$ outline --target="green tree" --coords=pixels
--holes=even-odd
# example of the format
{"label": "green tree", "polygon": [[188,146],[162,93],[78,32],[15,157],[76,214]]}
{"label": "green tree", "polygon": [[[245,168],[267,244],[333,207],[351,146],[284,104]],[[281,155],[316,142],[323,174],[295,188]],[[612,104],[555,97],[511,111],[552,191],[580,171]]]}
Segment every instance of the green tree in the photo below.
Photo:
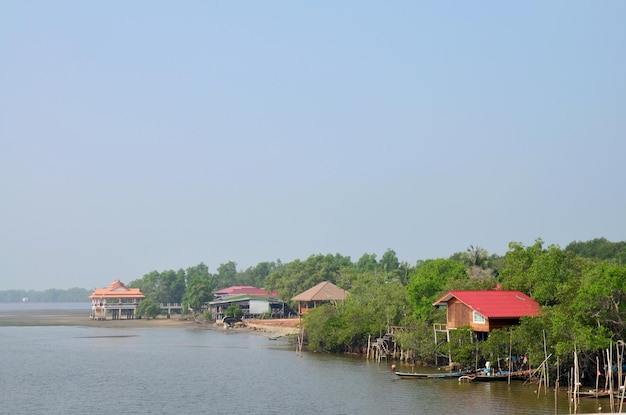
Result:
{"label": "green tree", "polygon": [[240,306],[238,305],[230,305],[226,308],[225,313],[225,317],[233,317],[237,318],[242,317],[243,313]]}
{"label": "green tree", "polygon": [[464,256],[465,262],[466,260],[468,266],[473,267],[477,267],[486,268],[487,264],[488,257],[488,253],[486,250],[479,246],[470,245],[466,251]]}
{"label": "green tree", "polygon": [[376,254],[369,254],[365,253],[360,257],[355,266],[357,271],[361,273],[369,271],[372,272],[379,268],[379,265],[376,259]]}
{"label": "green tree", "polygon": [[205,264],[201,263],[196,266],[187,269],[187,285],[183,299],[183,303],[193,310],[194,313],[199,313],[203,304],[211,300],[216,287],[216,280],[214,276],[209,273],[208,268]]}
{"label": "green tree", "polygon": [[347,351],[351,341],[349,334],[349,326],[344,314],[340,312],[339,307],[331,304],[324,304],[309,311],[304,317],[304,327],[307,332],[308,344],[308,348],[313,351],[319,351],[338,352]]}
{"label": "green tree", "polygon": [[144,275],[141,279],[135,280],[128,284],[129,287],[139,288],[144,295],[157,303],[181,303],[186,287],[185,282],[186,276],[184,270],[180,269],[179,271],[168,270],[160,272],[156,270]]}
{"label": "green tree", "polygon": [[155,318],[159,315],[160,311],[159,305],[155,303],[152,299],[146,298],[141,301],[138,306],[136,312],[137,316],[141,318],[148,318],[146,319]]}
{"label": "green tree", "polygon": [[237,275],[238,277],[237,269],[237,265],[234,261],[230,261],[224,264],[220,264],[217,270],[216,278],[216,282],[217,288],[225,288],[233,285],[237,285]]}
{"label": "green tree", "polygon": [[477,343],[473,331],[468,327],[459,327],[458,329],[449,331],[450,340],[447,344],[449,356],[451,357],[453,362],[459,363],[466,367],[475,365],[477,354]]}
{"label": "green tree", "polygon": [[262,262],[253,267],[250,267],[245,270],[238,273],[236,279],[238,285],[248,285],[260,288],[265,287],[265,278],[275,270],[282,266],[280,259],[276,262]]}
{"label": "green tree", "polygon": [[157,290],[159,286],[160,277],[160,273],[155,270],[147,274],[146,274],[141,278],[130,282],[126,287],[139,288],[145,297],[157,302],[159,301],[157,297]]}
{"label": "green tree", "polygon": [[[589,327],[605,329],[605,336],[610,334],[610,340],[616,341],[626,339],[626,266],[610,265],[606,263],[600,263],[589,270],[582,279],[580,288],[569,309],[575,319]],[[596,333],[601,332],[597,329]]]}
{"label": "green tree", "polygon": [[344,269],[354,267],[349,257],[344,257],[338,254],[334,255],[329,254],[325,255],[311,255],[306,261],[295,260],[269,274],[265,280],[265,288],[272,291],[278,291],[280,298],[284,300],[288,301],[294,296],[310,288],[323,281],[330,281],[336,285]]}
{"label": "green tree", "polygon": [[181,303],[185,290],[185,273],[181,268],[179,271],[169,270],[161,272],[159,278],[159,283],[155,290],[155,301],[159,303]]}
{"label": "green tree", "polygon": [[387,249],[383,255],[380,261],[379,265],[383,272],[392,273],[396,273],[400,268],[400,262],[398,259],[395,251],[391,249]]}
{"label": "green tree", "polygon": [[543,248],[543,240],[537,239],[534,245],[527,247],[520,243],[512,242],[509,245],[509,249],[505,255],[505,266],[500,273],[500,277],[503,282],[503,288],[508,289],[513,289],[522,291],[532,296],[532,292],[534,287],[534,281],[527,278],[527,274],[535,258],[539,256]]}
{"label": "green tree", "polygon": [[[402,320],[401,324],[405,329],[394,334],[394,339],[400,347],[405,353],[407,361],[415,362],[418,361],[427,364],[436,364],[436,350],[434,332],[432,324],[429,319],[423,318],[416,319],[412,314]],[[445,313],[440,310],[434,310],[433,312],[436,316],[431,317],[432,320],[445,321]]]}
{"label": "green tree", "polygon": [[479,343],[478,346],[479,351],[484,359],[491,362],[491,366],[495,368],[507,369],[507,360],[511,350],[511,344],[512,338],[510,329],[498,329],[490,332],[488,338],[484,341]]}
{"label": "green tree", "polygon": [[352,280],[350,294],[344,303],[337,304],[330,304],[311,310],[304,318],[304,324],[312,349],[317,350],[355,352],[363,350],[369,337],[382,337],[387,331],[389,326],[403,324],[403,320],[411,313],[411,306],[407,298],[405,287],[397,281],[388,281],[383,273],[376,272],[367,272],[360,275],[356,274]]}
{"label": "green tree", "polygon": [[433,308],[433,302],[435,301],[448,290],[454,288],[458,284],[467,280],[467,275],[465,267],[461,262],[449,259],[438,259],[425,261],[416,268],[410,276],[410,281],[407,288],[408,296],[414,307],[414,315],[418,318],[427,318],[431,315]]}
{"label": "green tree", "polygon": [[612,242],[603,237],[584,242],[578,241],[569,243],[564,250],[567,252],[572,252],[580,256],[591,259],[602,261],[608,260],[613,261],[618,265],[622,265],[626,264],[626,241]]}
{"label": "green tree", "polygon": [[554,305],[563,301],[563,294],[567,289],[567,282],[578,279],[587,261],[565,252],[555,245],[550,245],[547,249],[543,248],[541,239],[537,239],[533,246],[525,247],[521,244],[511,243],[510,248],[505,257],[505,266],[499,274],[504,288],[523,291],[541,304],[546,305]]}

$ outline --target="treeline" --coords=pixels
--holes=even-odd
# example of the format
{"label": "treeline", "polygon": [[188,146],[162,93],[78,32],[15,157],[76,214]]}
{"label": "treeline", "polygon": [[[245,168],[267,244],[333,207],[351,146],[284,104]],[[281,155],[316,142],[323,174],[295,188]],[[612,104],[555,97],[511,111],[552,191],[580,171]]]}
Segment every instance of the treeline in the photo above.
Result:
{"label": "treeline", "polygon": [[[341,304],[329,304],[310,311],[304,319],[311,349],[335,352],[363,352],[369,336],[380,337],[390,325],[406,328],[397,337],[406,359],[435,364],[440,356],[451,356],[453,361],[471,366],[481,361],[502,362],[511,353],[524,356],[537,366],[548,356],[558,360],[564,370],[569,370],[576,350],[587,379],[595,380],[597,360],[604,362],[605,350],[626,337],[626,267],[623,256],[623,242],[613,243],[603,238],[587,242],[575,242],[562,249],[554,245],[546,246],[539,238],[531,247],[512,242],[504,257],[491,256],[479,247],[471,247],[465,252],[455,253],[450,258],[421,261],[415,266],[406,268],[403,263],[390,268],[370,259],[362,258],[368,265],[366,271],[355,266],[341,269],[335,275],[334,282],[350,291],[349,299]],[[432,304],[449,290],[494,289],[499,283],[503,289],[519,290],[529,295],[542,305],[542,315],[534,318],[523,318],[519,326],[492,332],[486,341],[478,342],[469,328],[451,331],[451,341],[439,347],[435,345],[434,323],[446,323],[445,310],[436,309]],[[292,284],[298,285],[300,274],[275,279],[276,273],[266,279],[269,286],[289,292]]]}
{"label": "treeline", "polygon": [[[435,364],[440,355],[451,356],[455,362],[474,365],[477,360],[496,362],[509,355],[510,348],[537,364],[543,361],[547,354],[559,359],[562,368],[567,368],[576,349],[590,379],[595,379],[597,357],[602,363],[605,349],[613,343],[626,339],[626,242],[613,242],[600,238],[584,242],[572,242],[563,249],[555,245],[545,246],[541,238],[529,247],[513,241],[504,256],[492,255],[478,246],[470,246],[466,251],[454,253],[447,258],[422,260],[414,264],[400,261],[394,251],[389,249],[379,258],[374,254],[364,254],[354,263],[350,257],[337,254],[319,254],[285,263],[280,261],[264,262],[244,270],[239,270],[233,261],[221,264],[213,274],[204,263],[185,269],[151,272],[127,285],[140,288],[145,295],[156,303],[181,302],[199,312],[203,303],[211,301],[216,290],[233,285],[250,285],[278,292],[280,298],[287,302],[294,296],[323,281],[329,281],[349,291],[350,295],[344,303],[324,305],[306,314],[304,321],[310,349],[334,352],[364,352],[368,338],[382,336],[389,326],[401,326],[407,328],[397,338],[407,359]],[[521,325],[505,330],[492,332],[486,341],[476,342],[469,330],[454,330],[445,351],[435,347],[433,323],[445,323],[445,310],[437,309],[431,304],[449,290],[494,289],[499,283],[503,289],[521,290],[543,305],[541,317],[522,319]]]}
{"label": "treeline", "polygon": [[84,288],[72,288],[70,289],[48,289],[43,291],[27,290],[8,290],[0,291],[0,302],[20,302],[25,298],[32,302],[89,302],[88,296],[92,293]]}
{"label": "treeline", "polygon": [[236,263],[230,261],[219,266],[216,273],[210,273],[208,267],[203,263],[185,269],[158,271],[153,271],[127,284],[128,287],[139,288],[146,297],[156,303],[183,303],[185,310],[189,308],[199,311],[204,303],[213,300],[213,294],[216,290],[234,285],[248,285],[258,287],[263,287],[267,276],[284,265],[280,262],[262,262],[255,266],[238,272]]}
{"label": "treeline", "polygon": [[[590,380],[596,377],[596,357],[602,363],[607,347],[626,338],[626,242],[611,242],[602,237],[589,241],[574,241],[562,249],[555,245],[545,246],[540,238],[530,246],[512,242],[504,256],[492,255],[480,247],[474,246],[445,258],[422,260],[413,265],[400,260],[391,248],[379,258],[374,254],[365,253],[354,263],[350,257],[337,254],[319,254],[287,263],[265,262],[239,271],[235,262],[222,263],[213,274],[204,263],[186,269],[153,271],[129,283],[129,287],[137,287],[155,303],[182,303],[198,312],[204,302],[212,301],[215,290],[234,285],[250,285],[277,292],[284,302],[322,281],[329,281],[349,291],[350,295],[345,302],[317,307],[306,315],[304,321],[310,349],[334,352],[364,352],[368,338],[382,336],[390,325],[407,328],[397,338],[406,359],[436,364],[439,355],[451,356],[456,363],[473,364],[478,360],[497,361],[508,355],[511,348],[537,364],[548,354],[559,359],[562,368],[567,368],[576,349]],[[543,306],[540,317],[523,319],[519,326],[491,333],[486,341],[476,342],[469,330],[453,330],[452,340],[443,351],[435,346],[433,323],[445,323],[445,310],[433,308],[433,302],[449,290],[494,289],[499,283],[503,289],[521,290]],[[75,287],[69,290],[52,289],[43,291],[8,290],[0,292],[0,301],[19,301],[26,296],[32,301],[85,301],[90,292]]]}
{"label": "treeline", "polygon": [[[211,301],[214,290],[232,285],[252,285],[278,292],[281,299],[288,302],[292,297],[322,281],[329,281],[351,292],[344,303],[330,304],[314,309],[305,316],[304,322],[310,349],[334,352],[363,352],[369,338],[382,336],[390,325],[407,328],[397,338],[407,359],[435,364],[440,355],[451,356],[453,361],[469,365],[486,360],[497,362],[509,355],[510,350],[526,357],[535,365],[543,361],[547,354],[560,361],[562,369],[571,367],[574,349],[578,351],[581,365],[587,373],[586,379],[595,379],[597,357],[601,363],[605,355],[603,351],[613,343],[624,339],[626,334],[626,267],[623,242],[614,243],[601,238],[586,242],[573,242],[564,249],[554,245],[546,246],[539,238],[531,247],[512,242],[504,256],[490,255],[482,248],[474,246],[445,258],[420,261],[413,265],[399,260],[393,250],[387,250],[379,260],[375,254],[364,254],[356,262],[339,254],[319,254],[284,264],[279,261],[261,264],[238,272],[234,262],[222,264],[213,275],[203,263],[185,270],[153,272],[132,283],[158,302],[175,302],[181,299],[197,311],[204,301]],[[541,317],[522,319],[521,325],[509,329],[492,332],[486,341],[477,342],[469,330],[453,330],[451,340],[442,351],[435,346],[433,323],[445,323],[445,311],[432,307],[433,302],[449,290],[494,289],[499,283],[503,289],[521,290],[543,305]]]}

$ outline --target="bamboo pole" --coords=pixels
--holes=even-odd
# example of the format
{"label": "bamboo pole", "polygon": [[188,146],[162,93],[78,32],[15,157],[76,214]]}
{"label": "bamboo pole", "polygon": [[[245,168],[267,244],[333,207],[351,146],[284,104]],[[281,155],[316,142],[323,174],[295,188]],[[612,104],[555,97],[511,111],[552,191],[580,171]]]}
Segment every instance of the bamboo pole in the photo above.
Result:
{"label": "bamboo pole", "polygon": [[579,377],[579,366],[577,352],[577,348],[574,343],[574,376],[573,391],[574,409],[574,413],[577,413],[577,409],[579,402],[579,388],[580,384]]}
{"label": "bamboo pole", "polygon": [[510,332],[510,339],[509,350],[508,369],[509,375],[507,381],[510,386],[511,381],[512,363],[512,335],[513,331],[511,329]]}
{"label": "bamboo pole", "polygon": [[620,349],[620,345],[619,341],[616,342],[615,353],[616,369],[617,369],[615,374],[617,377],[617,386],[619,392],[619,388],[621,385],[621,366]]}
{"label": "bamboo pole", "polygon": [[558,393],[560,378],[558,356],[556,364],[557,368],[557,372],[555,381],[554,396],[554,411],[555,415],[559,414],[558,413]]}
{"label": "bamboo pole", "polygon": [[541,389],[542,382],[544,385],[544,389],[547,391],[549,385],[546,384],[542,381],[546,378],[545,377],[546,368],[548,360],[552,355],[553,354],[549,354],[544,360],[537,368],[533,374],[534,375],[538,372],[540,373],[540,377],[539,386],[537,394],[537,396],[539,396]]}
{"label": "bamboo pole", "polygon": [[[624,395],[626,395],[626,390],[623,385],[626,385],[626,379],[622,379],[621,373],[621,364],[620,366],[620,384],[618,399],[619,397],[619,413],[622,413],[622,409],[624,408]],[[624,352],[624,344],[621,340],[617,343],[622,345],[622,348],[620,352],[619,351],[619,356],[622,356]]]}
{"label": "bamboo pole", "polygon": [[571,368],[570,371],[568,378],[568,395],[569,411],[570,415],[572,412],[572,408],[574,400],[573,397],[574,392],[572,379],[573,377],[573,368]]}
{"label": "bamboo pole", "polygon": [[[550,369],[548,365],[548,343],[546,340],[546,332],[547,331],[543,330],[543,355],[545,358],[544,362],[546,362],[546,368],[545,366],[546,374],[546,381],[545,385],[547,391],[550,384]],[[552,353],[549,354],[552,355]]]}
{"label": "bamboo pole", "polygon": [[297,335],[296,353],[299,354],[300,357],[302,357],[302,353],[304,334],[304,328],[302,327],[299,335]]}
{"label": "bamboo pole", "polygon": [[612,354],[613,352],[612,343],[610,347],[607,351],[607,373],[609,389],[609,396],[611,411],[612,413],[614,410],[613,381],[613,377],[612,360],[613,362]]}
{"label": "bamboo pole", "polygon": [[596,377],[595,391],[596,399],[598,395],[599,381],[600,372],[599,365],[599,359],[596,355],[596,362],[597,366]]}

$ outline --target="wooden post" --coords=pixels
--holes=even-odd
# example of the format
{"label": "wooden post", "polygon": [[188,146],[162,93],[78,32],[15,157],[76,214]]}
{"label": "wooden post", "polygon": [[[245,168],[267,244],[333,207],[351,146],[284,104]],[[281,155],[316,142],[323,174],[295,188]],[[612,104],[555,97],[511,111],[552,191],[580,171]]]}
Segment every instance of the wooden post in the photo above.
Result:
{"label": "wooden post", "polygon": [[[548,358],[547,347],[546,334],[544,329],[543,331],[543,337],[544,355],[545,361],[544,359],[545,365],[545,383],[546,391],[549,385],[549,368],[547,360]],[[530,368],[530,363],[529,366]]]}
{"label": "wooden post", "polygon": [[509,352],[508,367],[509,375],[507,381],[508,379],[508,381],[509,386],[511,382],[512,362],[512,335],[513,331],[511,329],[510,331],[510,343]]}

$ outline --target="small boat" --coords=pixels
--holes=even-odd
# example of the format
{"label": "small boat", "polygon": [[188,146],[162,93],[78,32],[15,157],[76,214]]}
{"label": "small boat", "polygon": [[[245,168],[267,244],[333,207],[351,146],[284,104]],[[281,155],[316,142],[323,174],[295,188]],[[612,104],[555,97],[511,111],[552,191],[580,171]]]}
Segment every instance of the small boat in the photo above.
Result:
{"label": "small boat", "polygon": [[[582,391],[578,391],[577,394],[580,398],[607,398],[611,396],[611,392],[607,390],[586,390]],[[617,397],[619,397],[619,392],[614,392],[613,395]]]}
{"label": "small boat", "polygon": [[486,382],[499,381],[506,381],[510,379],[514,379],[523,380],[527,379],[532,376],[535,371],[533,370],[505,371],[495,371],[492,369],[482,369],[477,371],[474,375],[470,377],[470,380]]}
{"label": "small boat", "polygon": [[[622,395],[617,389],[612,392],[608,390],[598,389],[590,389],[588,390],[581,390],[575,393],[581,398],[610,398],[612,394],[615,399],[623,399]],[[571,395],[570,391],[567,393]]]}
{"label": "small boat", "polygon": [[473,369],[468,369],[460,371],[451,372],[429,373],[402,372],[395,371],[395,366],[392,366],[392,370],[395,375],[402,379],[435,379],[452,378],[456,378],[473,373]]}

